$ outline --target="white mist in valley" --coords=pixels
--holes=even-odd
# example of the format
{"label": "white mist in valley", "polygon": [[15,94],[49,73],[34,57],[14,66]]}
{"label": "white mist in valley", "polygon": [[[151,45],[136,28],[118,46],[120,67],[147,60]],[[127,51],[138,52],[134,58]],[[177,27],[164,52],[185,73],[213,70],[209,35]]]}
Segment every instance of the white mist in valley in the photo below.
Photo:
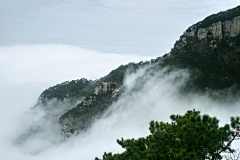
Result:
{"label": "white mist in valley", "polygon": [[9,84],[15,84],[32,82],[51,83],[45,86],[48,87],[55,84],[74,79],[83,78],[93,79],[99,78],[108,74],[111,70],[116,68],[122,64],[126,64],[130,62],[144,60],[148,60],[154,57],[129,54],[103,53],[93,50],[86,49],[76,46],[69,45],[43,44],[26,44],[24,45],[14,45],[0,46],[0,69],[1,67],[0,76],[0,84],[5,86]]}
{"label": "white mist in valley", "polygon": [[[211,99],[206,95],[190,94],[183,95],[179,94],[178,89],[185,83],[188,78],[189,74],[186,70],[178,70],[164,75],[164,70],[149,72],[148,68],[142,68],[133,73],[126,73],[126,78],[124,79],[123,92],[117,101],[112,104],[102,117],[97,119],[90,127],[87,131],[71,137],[65,140],[60,134],[61,127],[58,124],[57,119],[51,120],[44,118],[48,112],[60,113],[70,108],[68,103],[57,104],[57,111],[54,109],[46,110],[39,108],[31,109],[36,103],[38,97],[43,89],[48,87],[50,77],[44,74],[40,82],[20,84],[7,84],[5,87],[3,82],[0,89],[1,121],[1,126],[0,139],[1,143],[0,154],[0,159],[6,159],[17,160],[21,159],[28,160],[36,160],[41,159],[50,160],[54,159],[63,160],[67,159],[72,160],[90,160],[96,157],[101,157],[104,152],[109,152],[118,153],[123,151],[120,146],[116,143],[116,139],[122,138],[136,138],[145,136],[149,134],[148,126],[151,120],[166,121],[170,121],[169,115],[174,114],[184,114],[187,110],[192,109],[200,110],[202,114],[208,114],[219,118],[221,125],[229,122],[231,116],[238,116],[240,101],[229,103],[218,102]],[[86,69],[91,61],[91,59],[87,59],[84,64],[78,64],[88,72],[94,75],[94,69],[90,70]],[[100,67],[101,63],[107,63],[106,59],[100,59],[95,65],[96,69]],[[233,143],[234,148],[239,148],[240,142],[237,141]],[[95,52],[92,56],[100,57],[101,53]],[[49,58],[55,59],[57,54],[51,55],[50,53]],[[48,107],[54,107],[57,103],[53,102]],[[66,69],[60,74],[68,74]],[[48,66],[42,67],[45,68],[51,67],[50,62]],[[1,77],[6,72],[1,71]],[[117,58],[112,60],[118,63]],[[80,74],[78,78],[85,77]],[[40,61],[36,60],[37,63],[41,63],[42,59]],[[18,78],[24,80],[24,76]],[[8,71],[17,71],[9,69]],[[12,75],[16,80],[17,83],[17,78]],[[46,83],[43,81],[46,77]],[[41,72],[40,68],[37,72]]]}

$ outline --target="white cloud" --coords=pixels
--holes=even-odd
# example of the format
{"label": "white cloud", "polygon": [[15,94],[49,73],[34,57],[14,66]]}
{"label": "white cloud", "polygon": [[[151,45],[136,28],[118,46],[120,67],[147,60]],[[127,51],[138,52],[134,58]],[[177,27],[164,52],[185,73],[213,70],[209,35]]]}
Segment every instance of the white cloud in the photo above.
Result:
{"label": "white cloud", "polygon": [[149,59],[150,57],[146,56],[142,56],[125,54],[123,55],[111,53],[102,53],[92,50],[84,49],[76,46],[64,45],[15,45],[11,46],[0,46],[0,63],[1,69],[0,73],[1,79],[1,85],[12,84],[17,83],[17,84],[29,82],[49,82],[54,84],[62,82],[68,80],[82,78],[94,79],[99,78],[106,75],[113,69],[115,69],[122,64],[126,64],[129,62],[137,62],[137,61]]}
{"label": "white cloud", "polygon": [[[9,159],[13,160],[17,159],[34,160],[43,159],[48,160],[55,159],[64,160],[66,159],[75,160],[79,159],[90,160],[97,156],[100,157],[105,152],[121,152],[122,150],[115,140],[122,137],[127,138],[146,136],[149,132],[148,127],[150,120],[166,121],[170,121],[169,114],[184,114],[186,110],[194,108],[212,116],[216,116],[220,119],[221,125],[229,122],[229,117],[239,115],[238,108],[240,102],[230,103],[220,103],[211,99],[206,95],[201,95],[195,94],[182,96],[176,89],[180,86],[188,79],[188,72],[184,70],[177,71],[164,75],[162,71],[150,73],[149,70],[141,69],[134,73],[128,75],[124,81],[124,85],[125,91],[118,101],[113,104],[102,118],[97,120],[87,132],[68,139],[64,141],[59,141],[59,129],[53,129],[58,126],[48,128],[50,124],[41,118],[43,115],[41,110],[33,114],[24,114],[36,101],[38,91],[40,95],[41,83],[35,84],[28,83],[23,85],[17,85],[5,87],[4,90],[0,89],[0,94],[4,95],[0,101],[2,111],[0,116],[2,120],[0,124],[2,132],[0,134],[1,145],[0,150],[0,157],[3,159]],[[26,141],[22,140],[22,144],[16,145],[16,137],[18,137],[32,125],[36,127],[44,128],[41,132],[37,132]],[[238,142],[234,142],[234,146],[239,148]]]}

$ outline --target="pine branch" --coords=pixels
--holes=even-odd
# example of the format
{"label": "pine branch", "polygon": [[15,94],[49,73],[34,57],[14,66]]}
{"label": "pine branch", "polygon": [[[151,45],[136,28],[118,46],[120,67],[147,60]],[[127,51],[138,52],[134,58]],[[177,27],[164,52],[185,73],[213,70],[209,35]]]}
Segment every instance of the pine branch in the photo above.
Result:
{"label": "pine branch", "polygon": [[222,152],[226,150],[226,148],[234,141],[232,140],[236,140],[235,139],[238,134],[237,132],[233,137],[227,144],[226,146],[221,149],[223,150],[221,150],[217,153],[218,155],[222,153]]}

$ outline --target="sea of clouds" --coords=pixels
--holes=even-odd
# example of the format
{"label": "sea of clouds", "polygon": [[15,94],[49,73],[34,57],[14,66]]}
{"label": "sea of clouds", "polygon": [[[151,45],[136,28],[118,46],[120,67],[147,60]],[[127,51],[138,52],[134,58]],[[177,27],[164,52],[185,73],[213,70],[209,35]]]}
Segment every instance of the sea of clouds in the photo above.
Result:
{"label": "sea of clouds", "polygon": [[[106,54],[80,48],[75,46],[61,45],[16,45],[14,46],[4,46],[0,47],[1,66],[0,77],[0,104],[1,108],[0,117],[1,118],[0,125],[1,130],[0,135],[0,159],[6,159],[17,160],[21,159],[28,160],[50,160],[54,159],[63,160],[67,159],[72,160],[90,160],[100,156],[105,152],[112,152],[114,153],[123,151],[119,145],[117,145],[116,140],[122,137],[127,138],[138,138],[149,134],[148,125],[151,120],[166,121],[170,121],[169,115],[174,114],[184,114],[187,110],[192,109],[200,110],[202,114],[207,114],[218,117],[221,125],[229,122],[231,116],[238,116],[240,101],[232,103],[227,103],[215,101],[211,99],[206,95],[192,94],[180,95],[177,89],[185,83],[188,78],[189,74],[187,70],[182,70],[174,71],[168,74],[164,74],[164,70],[153,72],[149,72],[148,68],[141,68],[137,72],[130,74],[126,74],[124,81],[124,92],[115,103],[112,104],[102,117],[95,121],[88,131],[72,137],[68,139],[64,139],[60,134],[60,128],[55,121],[51,122],[42,117],[46,116],[47,111],[40,109],[30,109],[37,103],[37,99],[43,90],[54,84],[73,79],[82,78],[96,79],[105,75],[113,69],[122,64],[133,61],[147,60],[151,58],[142,56],[132,55]],[[238,140],[232,144],[236,148],[240,148],[240,142]],[[66,109],[67,104],[63,104],[58,108]]]}

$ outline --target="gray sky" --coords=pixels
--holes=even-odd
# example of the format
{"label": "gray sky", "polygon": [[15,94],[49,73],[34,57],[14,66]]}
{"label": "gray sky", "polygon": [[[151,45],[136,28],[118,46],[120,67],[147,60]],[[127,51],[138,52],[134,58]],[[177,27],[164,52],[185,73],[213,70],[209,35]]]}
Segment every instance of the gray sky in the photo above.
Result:
{"label": "gray sky", "polygon": [[174,43],[186,28],[211,14],[226,10],[238,6],[238,0],[147,0],[33,0],[0,0],[0,45],[19,44],[63,44],[76,45],[85,48],[107,53],[117,53],[138,54],[152,56],[159,56],[170,51]]}

